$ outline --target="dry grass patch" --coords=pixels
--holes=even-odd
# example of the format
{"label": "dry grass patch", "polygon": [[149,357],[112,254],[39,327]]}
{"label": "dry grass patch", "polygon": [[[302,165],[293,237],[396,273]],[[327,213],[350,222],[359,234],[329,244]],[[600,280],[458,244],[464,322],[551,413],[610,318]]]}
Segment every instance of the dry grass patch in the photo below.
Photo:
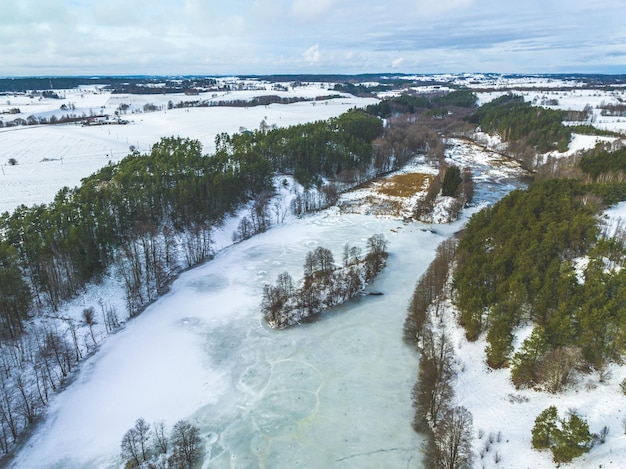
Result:
{"label": "dry grass patch", "polygon": [[433,176],[428,174],[420,173],[411,173],[409,174],[399,174],[383,182],[377,189],[379,193],[392,197],[399,197],[401,198],[410,197],[419,192],[425,191],[428,187]]}

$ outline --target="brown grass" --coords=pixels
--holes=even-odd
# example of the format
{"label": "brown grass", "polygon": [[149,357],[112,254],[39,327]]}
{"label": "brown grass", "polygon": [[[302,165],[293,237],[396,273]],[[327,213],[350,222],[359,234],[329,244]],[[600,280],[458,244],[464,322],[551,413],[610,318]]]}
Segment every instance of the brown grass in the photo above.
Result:
{"label": "brown grass", "polygon": [[421,173],[410,173],[397,175],[385,181],[376,189],[382,194],[393,197],[410,197],[418,192],[425,191],[430,183],[432,175]]}

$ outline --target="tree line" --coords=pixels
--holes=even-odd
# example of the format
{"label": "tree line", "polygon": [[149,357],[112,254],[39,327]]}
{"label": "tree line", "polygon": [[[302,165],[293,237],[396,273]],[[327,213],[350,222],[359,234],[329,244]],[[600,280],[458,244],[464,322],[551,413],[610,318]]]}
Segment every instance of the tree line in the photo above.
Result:
{"label": "tree line", "polygon": [[172,428],[168,435],[165,421],[157,421],[152,425],[142,418],[138,418],[135,423],[123,436],[121,442],[121,456],[125,468],[144,467],[148,468],[177,469],[189,469],[197,462],[202,453],[201,445],[202,441],[198,427],[185,420],[179,420]]}
{"label": "tree line", "polygon": [[337,176],[337,168],[356,169],[358,173],[351,176],[359,180],[370,174],[373,150],[370,141],[379,136],[382,128],[378,119],[355,112],[334,120],[255,134],[230,136],[223,134],[216,136],[216,152],[212,155],[203,155],[198,141],[171,137],[156,143],[148,154],[132,153],[117,164],[110,164],[82,181],[81,186],[73,189],[62,188],[49,205],[20,206],[12,213],[4,213],[0,218],[0,276],[4,280],[1,285],[0,322],[2,333],[14,338],[23,331],[22,321],[30,315],[31,306],[38,310],[48,308],[57,309],[61,302],[71,298],[89,281],[113,264],[117,265],[128,287],[131,316],[143,304],[154,299],[176,273],[209,257],[211,252],[210,231],[226,214],[248,200],[266,197],[273,192],[272,177],[276,172],[293,173],[307,185],[321,177]]}
{"label": "tree line", "polygon": [[[567,385],[577,370],[596,370],[601,381],[606,377],[605,368],[608,361],[621,360],[626,349],[626,294],[623,267],[626,262],[626,233],[622,225],[601,228],[597,216],[602,209],[626,198],[623,147],[600,145],[582,155],[572,158],[559,170],[570,178],[555,177],[558,171],[533,181],[526,190],[515,190],[492,206],[473,215],[457,240],[449,240],[440,246],[435,259],[416,285],[404,327],[404,339],[421,350],[418,381],[412,393],[416,410],[414,427],[428,436],[427,463],[436,467],[451,467],[442,462],[440,448],[450,448],[441,424],[453,398],[453,381],[456,373],[449,339],[438,328],[441,303],[449,296],[457,311],[457,318],[470,342],[485,333],[487,364],[493,368],[510,367],[512,383],[519,388],[538,388],[557,393]],[[561,150],[569,139],[558,114],[528,106],[520,97],[507,95],[482,107],[468,120],[517,143],[532,145],[532,154],[555,149]],[[573,413],[567,419],[559,419],[555,408],[550,408],[540,415],[533,430],[533,447],[551,449],[556,462],[568,461],[588,450],[596,440],[601,442],[603,436],[591,435],[585,422]],[[514,353],[513,344],[516,328],[532,323],[532,332]]]}
{"label": "tree line", "polygon": [[[603,294],[593,290],[594,279],[603,284],[608,274],[586,268],[584,283],[577,281],[573,260],[599,248],[595,214],[599,208],[596,199],[588,197],[584,185],[572,180],[557,179],[534,182],[527,191],[514,191],[492,207],[477,214],[469,221],[459,245],[454,281],[455,302],[459,311],[459,319],[469,340],[474,340],[483,332],[487,332],[487,359],[490,367],[508,366],[512,349],[513,329],[525,321],[531,320],[541,333],[547,349],[533,353],[533,362],[524,361],[524,366],[531,366],[534,370],[549,352],[572,346],[579,347],[582,354],[591,364],[598,365],[608,358],[614,358],[621,334],[626,331],[620,319],[619,306],[608,309],[601,320],[593,304],[611,305],[598,296]],[[613,335],[599,337],[609,330],[618,335],[612,340],[606,340]],[[529,383],[530,376],[522,381]]]}
{"label": "tree line", "polygon": [[[494,368],[510,366],[513,383],[518,387],[537,386],[556,392],[567,384],[573,370],[585,364],[601,372],[607,361],[620,359],[626,348],[626,321],[623,313],[626,302],[626,293],[621,267],[626,259],[624,230],[619,226],[612,231],[599,228],[596,216],[605,203],[598,195],[597,185],[569,179],[536,180],[526,191],[514,191],[492,207],[474,215],[467,225],[459,245],[453,282],[455,303],[459,312],[459,320],[469,340],[474,340],[482,333],[487,332],[487,363]],[[529,321],[533,323],[533,331],[514,355],[512,344],[514,328]],[[588,259],[583,267],[576,264],[580,258]]]}
{"label": "tree line", "polygon": [[416,347],[420,354],[419,367],[417,381],[412,390],[412,397],[415,410],[412,426],[416,431],[425,435],[425,462],[427,467],[456,468],[468,468],[472,466],[473,454],[471,445],[472,439],[472,414],[464,406],[454,406],[454,383],[457,373],[454,363],[454,353],[452,343],[448,335],[437,328],[452,263],[456,254],[457,240],[452,238],[445,241],[438,247],[436,257],[418,281],[413,293],[404,325],[404,341]]}
{"label": "tree line", "polygon": [[414,217],[419,220],[428,223],[432,222],[432,215],[436,202],[442,198],[449,197],[455,199],[447,208],[447,212],[449,217],[448,221],[452,221],[456,219],[462,208],[467,206],[472,201],[474,193],[474,185],[472,171],[470,167],[466,167],[461,170],[457,165],[448,165],[442,157],[439,163],[439,169],[438,174],[431,176],[428,188],[424,197],[419,199],[413,209]]}
{"label": "tree line", "polygon": [[370,105],[366,107],[366,112],[384,118],[388,118],[394,115],[401,114],[414,114],[419,111],[438,110],[439,114],[448,112],[442,109],[449,107],[475,108],[478,98],[471,90],[462,89],[444,93],[431,96],[421,94],[419,95],[403,94],[385,99],[378,103]]}
{"label": "tree line", "polygon": [[555,110],[534,106],[524,100],[523,96],[507,94],[483,105],[467,118],[468,122],[478,125],[483,132],[499,135],[503,142],[509,142],[509,151],[521,157],[529,168],[537,154],[556,150],[563,152],[567,150],[572,134],[572,129],[562,124],[567,116],[565,111]]}

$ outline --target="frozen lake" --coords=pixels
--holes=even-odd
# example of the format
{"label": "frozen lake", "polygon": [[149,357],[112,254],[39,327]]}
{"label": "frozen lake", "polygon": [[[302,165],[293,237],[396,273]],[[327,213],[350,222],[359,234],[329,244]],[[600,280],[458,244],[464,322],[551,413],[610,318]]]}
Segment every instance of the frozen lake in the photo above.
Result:
{"label": "frozen lake", "polygon": [[[49,461],[48,467],[117,467],[121,437],[140,415],[150,422],[163,419],[171,426],[180,418],[190,418],[208,439],[205,467],[277,468],[286,467],[419,467],[420,438],[411,430],[412,409],[410,397],[417,367],[417,355],[402,343],[402,326],[413,285],[430,262],[440,241],[460,227],[460,223],[438,228],[440,234],[424,231],[425,226],[357,215],[341,216],[331,214],[279,227],[224,251],[213,261],[180,276],[169,293],[108,340],[97,355],[85,363],[77,380],[52,402],[49,417],[13,465],[17,467],[42,467],[42,461]],[[371,287],[386,295],[361,297],[308,324],[281,331],[266,328],[258,308],[264,283],[273,283],[277,275],[286,270],[299,279],[306,253],[320,245],[330,248],[338,261],[345,242],[364,248],[367,237],[383,232],[389,241],[389,265]]]}
{"label": "frozen lake", "polygon": [[[187,419],[199,427],[205,444],[203,468],[338,468],[421,467],[420,438],[412,429],[411,391],[416,379],[418,354],[402,342],[402,328],[413,287],[434,256],[437,245],[462,227],[469,213],[456,223],[433,226],[361,215],[342,215],[335,209],[283,225],[220,252],[213,261],[185,273],[172,285],[172,290],[103,344],[99,352],[85,362],[75,381],[51,401],[48,415],[10,467],[87,468],[119,468],[120,441],[139,416],[151,423],[163,419],[170,428],[178,419]],[[259,307],[264,283],[273,283],[280,272],[287,271],[298,281],[301,277],[306,253],[321,245],[332,250],[338,263],[345,243],[365,249],[366,239],[375,233],[383,233],[389,242],[389,264],[369,288],[385,295],[358,297],[311,323],[280,331],[268,329],[263,323]],[[502,168],[489,175],[483,165],[475,198],[494,201],[511,189]],[[450,150],[454,158],[463,158],[460,146]]]}

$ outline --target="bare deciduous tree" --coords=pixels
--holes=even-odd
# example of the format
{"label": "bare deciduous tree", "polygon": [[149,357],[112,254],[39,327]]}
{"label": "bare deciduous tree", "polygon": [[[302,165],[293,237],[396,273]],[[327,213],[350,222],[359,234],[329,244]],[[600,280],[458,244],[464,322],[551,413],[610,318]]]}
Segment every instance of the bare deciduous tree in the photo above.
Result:
{"label": "bare deciduous tree", "polygon": [[97,346],[97,342],[93,331],[93,327],[96,323],[95,318],[95,310],[92,306],[83,310],[82,315],[84,323],[89,327],[90,333],[94,346]]}
{"label": "bare deciduous tree", "polygon": [[448,410],[442,418],[440,423],[435,430],[432,444],[429,452],[429,456],[432,462],[434,467],[444,469],[468,469],[472,467],[473,455],[471,446],[472,434],[472,414],[464,407],[460,406]]}
{"label": "bare deciduous tree", "polygon": [[200,445],[201,441],[198,428],[186,421],[181,420],[175,424],[172,431],[171,442],[174,449],[174,460],[180,468],[180,462],[185,465],[181,467],[191,467],[192,465],[199,455],[200,451]]}
{"label": "bare deciduous tree", "polygon": [[154,446],[157,452],[162,454],[166,454],[168,449],[168,439],[166,433],[166,426],[163,420],[154,423]]}
{"label": "bare deciduous tree", "polygon": [[134,462],[137,466],[141,464],[140,455],[140,448],[138,440],[137,430],[133,427],[128,430],[124,435],[122,439],[121,446],[122,457],[126,460],[130,460]]}
{"label": "bare deciduous tree", "polygon": [[564,347],[558,347],[547,354],[541,361],[539,368],[539,379],[541,383],[545,385],[548,391],[554,393],[558,392],[568,383],[572,373],[577,365],[581,363],[582,359],[582,355],[580,349],[574,346],[566,346]]}

